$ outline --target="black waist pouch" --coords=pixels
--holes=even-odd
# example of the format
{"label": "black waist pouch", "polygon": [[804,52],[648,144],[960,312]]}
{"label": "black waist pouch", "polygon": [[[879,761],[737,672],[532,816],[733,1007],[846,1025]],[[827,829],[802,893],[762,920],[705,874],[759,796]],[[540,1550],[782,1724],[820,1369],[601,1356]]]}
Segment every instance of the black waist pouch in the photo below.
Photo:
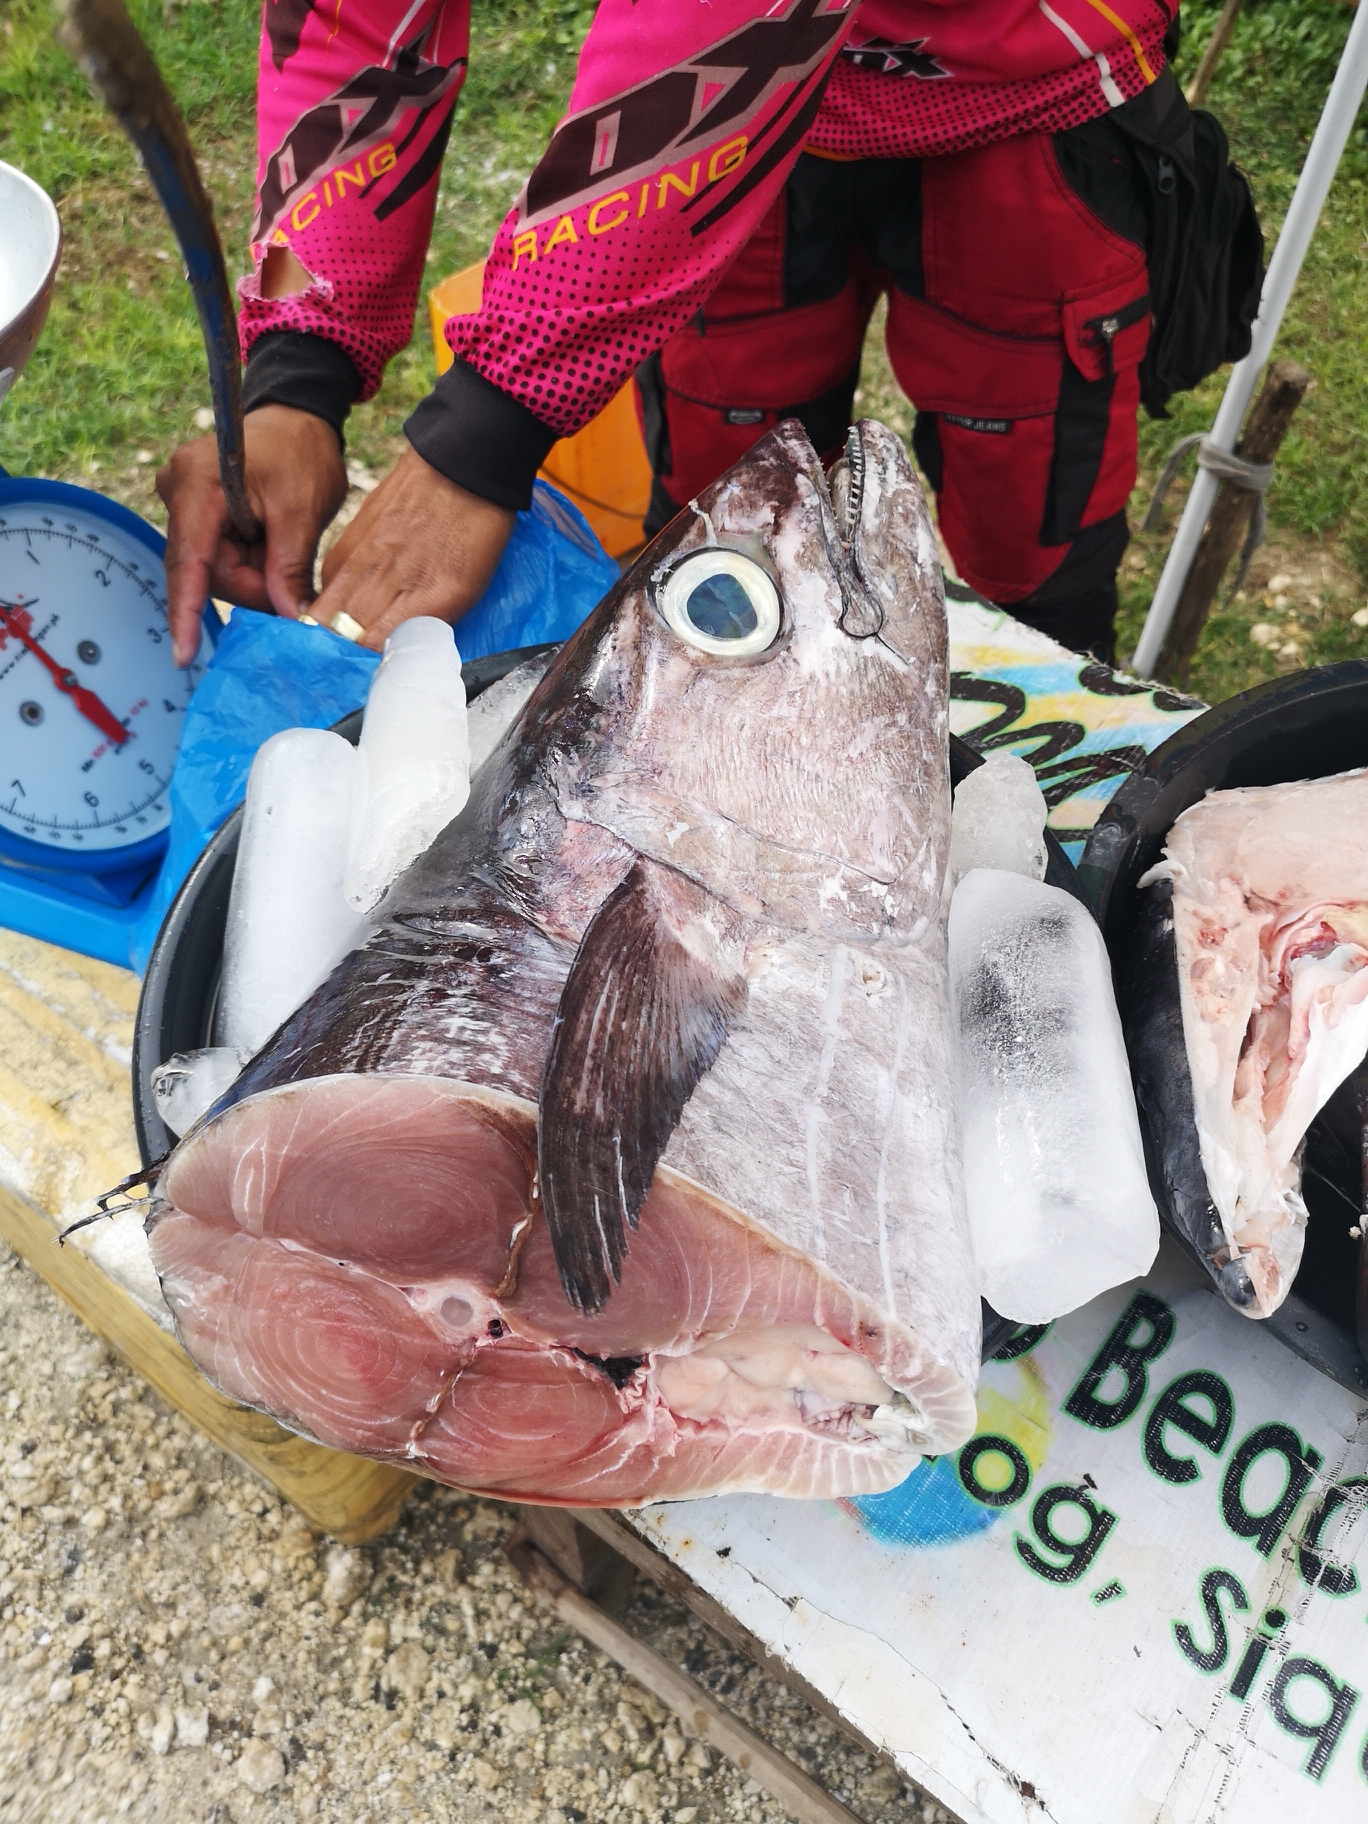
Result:
{"label": "black waist pouch", "polygon": [[1153,321],[1149,343],[1140,371],[1141,399],[1150,416],[1163,417],[1171,394],[1190,389],[1223,364],[1247,355],[1263,282],[1263,239],[1248,181],[1230,159],[1226,134],[1214,114],[1189,108],[1169,68],[1148,89],[1105,115],[1053,137],[1057,159],[1068,183],[1109,226],[1145,245]]}

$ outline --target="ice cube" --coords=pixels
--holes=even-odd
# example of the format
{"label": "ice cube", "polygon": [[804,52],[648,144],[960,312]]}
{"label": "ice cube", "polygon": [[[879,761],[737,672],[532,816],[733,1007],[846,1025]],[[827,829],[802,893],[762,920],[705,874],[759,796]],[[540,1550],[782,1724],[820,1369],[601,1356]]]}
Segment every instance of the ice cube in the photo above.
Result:
{"label": "ice cube", "polygon": [[151,1086],[157,1110],[168,1130],[181,1137],[236,1079],[246,1060],[243,1054],[231,1047],[210,1047],[175,1055],[152,1071]]}
{"label": "ice cube", "polygon": [[470,772],[472,779],[520,713],[547,669],[554,655],[544,655],[519,665],[483,692],[469,706],[468,718],[470,753]]}
{"label": "ice cube", "polygon": [[949,965],[957,1030],[966,1198],[983,1296],[1000,1314],[1025,1323],[1046,1323],[1150,1268],[1159,1244],[1158,1218],[1147,1179],[1132,1086],[1105,945],[1087,909],[1063,891],[1010,871],[974,869],[955,887],[949,913]]}
{"label": "ice cube", "polygon": [[1035,880],[1043,880],[1047,862],[1043,833],[1048,809],[1030,764],[1005,750],[995,751],[954,789],[949,869],[954,883],[975,868],[1015,872]]}
{"label": "ice cube", "polygon": [[370,912],[393,881],[459,812],[468,797],[470,764],[465,697],[460,658],[450,625],[428,616],[405,620],[389,637],[381,664],[372,683],[365,710],[345,874],[345,896],[356,912]]}
{"label": "ice cube", "polygon": [[357,760],[356,750],[342,737],[324,730],[292,729],[273,736],[259,750],[251,770],[229,906],[215,1042],[251,1056],[365,935],[365,924],[344,898],[342,888]]}

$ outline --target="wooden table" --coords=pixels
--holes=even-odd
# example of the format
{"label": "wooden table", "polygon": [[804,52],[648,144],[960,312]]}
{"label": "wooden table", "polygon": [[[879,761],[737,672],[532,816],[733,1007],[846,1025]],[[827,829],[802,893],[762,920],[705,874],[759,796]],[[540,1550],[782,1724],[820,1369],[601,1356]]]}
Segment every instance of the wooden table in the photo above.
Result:
{"label": "wooden table", "polygon": [[391,1527],[414,1479],[403,1470],[343,1455],[290,1434],[268,1418],[230,1402],[204,1380],[173,1335],[150,1276],[136,1272],[137,1250],[129,1245],[128,1226],[141,1223],[135,1213],[92,1227],[60,1247],[57,1238],[63,1226],[90,1211],[94,1198],[137,1167],[138,1157],[132,1124],[129,1067],[138,981],[131,973],[0,929],[0,1234],[84,1320],[125,1356],[145,1378],[214,1441],[275,1484],[316,1526],[349,1543],[373,1537]]}
{"label": "wooden table", "polygon": [[[1055,1325],[1029,1352],[985,1370],[978,1437],[962,1452],[924,1465],[893,1495],[849,1503],[796,1503],[747,1496],[582,1517],[589,1526],[972,1824],[1342,1824],[1368,1807],[1368,1407],[1290,1355],[1267,1331],[1231,1313],[1183,1258],[1166,1248],[1148,1281],[1116,1290]],[[177,1345],[128,1236],[136,1214],[94,1227],[60,1250],[56,1233],[136,1164],[127,1078],[137,983],[130,974],[0,931],[0,1232],[82,1316],[215,1441],[276,1484],[317,1526],[347,1541],[374,1537],[394,1521],[411,1478],[303,1441],[212,1391]],[[1131,763],[1194,712],[1191,705],[1110,677],[970,603],[951,607],[955,729],[1028,754],[1047,790],[1056,829],[1075,843]],[[586,1535],[548,1512],[541,1534],[570,1566]]]}

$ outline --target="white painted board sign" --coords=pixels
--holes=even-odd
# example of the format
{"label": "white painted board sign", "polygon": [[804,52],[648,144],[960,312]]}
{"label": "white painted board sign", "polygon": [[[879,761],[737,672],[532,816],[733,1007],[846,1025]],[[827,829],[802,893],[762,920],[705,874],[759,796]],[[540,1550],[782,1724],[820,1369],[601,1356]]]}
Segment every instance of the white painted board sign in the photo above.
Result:
{"label": "white painted board sign", "polygon": [[[1368,1417],[1356,1398],[1292,1355],[1270,1331],[1228,1310],[1200,1271],[1167,1242],[1154,1274],[1059,1321],[1027,1353],[984,1369],[976,1438],[886,1497],[833,1505],[738,1497],[646,1509],[632,1518],[639,1531],[862,1733],[969,1824],[1343,1824],[1368,1817]],[[1199,702],[1077,656],[958,588],[950,592],[951,727],[979,748],[1012,750],[1031,762],[1050,806],[1050,823],[1075,860],[1100,810],[1142,758],[1202,710]]]}
{"label": "white painted board sign", "polygon": [[1368,1408],[1221,1301],[1201,1272],[1167,1241],[1154,1272],[1060,1320],[1025,1354],[984,1367],[976,1437],[958,1453],[922,1465],[897,1492],[845,1504],[737,1497],[645,1508],[632,1517],[636,1528],[918,1782],[971,1824],[1347,1824],[1368,1810]]}

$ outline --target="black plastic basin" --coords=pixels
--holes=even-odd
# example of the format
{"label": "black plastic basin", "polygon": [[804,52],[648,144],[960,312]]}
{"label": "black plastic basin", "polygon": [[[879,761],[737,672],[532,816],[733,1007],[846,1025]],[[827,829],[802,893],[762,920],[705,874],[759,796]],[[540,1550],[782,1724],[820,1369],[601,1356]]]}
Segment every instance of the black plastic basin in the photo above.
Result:
{"label": "black plastic basin", "polygon": [[[1134,959],[1139,877],[1160,859],[1167,834],[1180,814],[1211,790],[1275,784],[1330,775],[1368,765],[1368,660],[1353,660],[1267,682],[1206,712],[1174,734],[1122,785],[1098,819],[1078,868],[1079,875],[1100,921],[1120,986]],[[1266,1325],[1289,1347],[1356,1394],[1368,1393],[1368,1369],[1356,1343],[1354,1313],[1358,1247],[1347,1232],[1361,1198],[1358,1156],[1344,1141],[1347,1112],[1341,1091],[1309,1130],[1303,1190],[1309,1213],[1304,1256],[1293,1290]],[[1152,1185],[1165,1222],[1171,1217],[1161,1183]]]}
{"label": "black plastic basin", "polygon": [[[132,1067],[134,1123],[143,1167],[165,1156],[176,1141],[158,1114],[151,1084],[153,1070],[176,1054],[211,1045],[226,925],[242,818],[241,805],[229,815],[193,865],[167,913],[150,956],[140,992],[133,1043]],[[522,663],[556,651],[556,645],[540,645],[471,660],[461,668],[469,702]],[[362,711],[358,709],[336,725],[334,730],[355,744],[361,735]]]}

